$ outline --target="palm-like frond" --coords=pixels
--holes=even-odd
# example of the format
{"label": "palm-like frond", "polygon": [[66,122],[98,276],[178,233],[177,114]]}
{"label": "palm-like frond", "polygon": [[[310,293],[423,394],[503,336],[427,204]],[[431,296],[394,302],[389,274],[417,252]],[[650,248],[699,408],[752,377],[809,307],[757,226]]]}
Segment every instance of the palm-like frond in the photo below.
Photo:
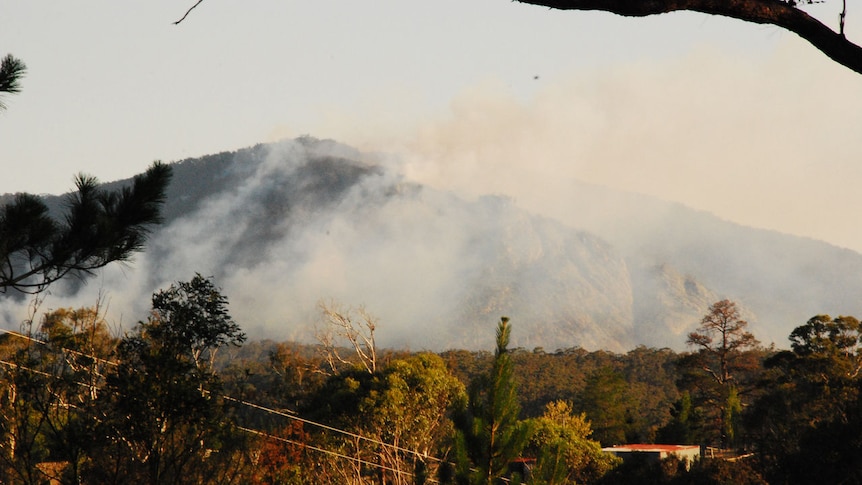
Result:
{"label": "palm-like frond", "polygon": [[165,191],[171,176],[171,168],[156,161],[145,173],[134,178],[132,185],[115,191],[104,191],[94,177],[79,175],[76,181],[77,191],[69,196],[63,222],[52,221],[44,204],[36,196],[20,195],[15,202],[0,209],[0,294],[11,288],[22,292],[37,293],[44,290],[47,286],[69,274],[83,276],[114,261],[126,261],[135,253],[143,249],[152,226],[162,221],[161,211],[165,198]]}
{"label": "palm-like frond", "polygon": [[[9,53],[0,62],[0,93],[8,93],[12,94],[19,93],[21,89],[20,81],[26,71],[26,66],[22,60],[16,58]],[[6,107],[0,98],[0,109],[5,109]]]}

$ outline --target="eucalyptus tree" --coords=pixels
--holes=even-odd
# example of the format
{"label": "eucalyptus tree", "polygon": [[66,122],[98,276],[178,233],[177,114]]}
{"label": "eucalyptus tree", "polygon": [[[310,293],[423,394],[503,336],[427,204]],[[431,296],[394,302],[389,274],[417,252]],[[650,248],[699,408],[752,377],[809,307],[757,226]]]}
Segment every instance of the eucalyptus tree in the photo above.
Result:
{"label": "eucalyptus tree", "polygon": [[167,484],[212,483],[222,481],[222,475],[239,462],[233,455],[242,440],[233,428],[228,405],[221,394],[221,381],[212,366],[214,355],[222,347],[241,344],[246,337],[227,311],[227,299],[211,280],[198,274],[190,282],[180,282],[153,295],[151,316],[138,324],[133,333],[123,338],[116,352],[117,364],[108,375],[101,410],[99,435],[105,438],[94,453],[90,479],[102,483],[132,483]]}
{"label": "eucalyptus tree", "polygon": [[426,478],[436,474],[453,433],[451,414],[456,405],[463,402],[464,386],[449,370],[440,355],[423,352],[399,358],[394,358],[370,374],[361,362],[330,376],[300,410],[300,414],[318,422],[346,432],[335,434],[332,430],[308,429],[316,446],[336,450],[342,457],[318,455],[308,469],[321,468],[313,473],[327,483],[367,483],[367,477],[372,474],[386,483],[406,485],[422,482]]}
{"label": "eucalyptus tree", "polygon": [[[89,308],[71,309],[63,308],[46,313],[37,329],[26,327],[20,332],[6,332],[0,340],[0,448],[0,483],[41,483],[52,480],[79,481],[81,465],[85,464],[93,405],[104,383],[104,376],[115,342],[108,330],[98,306]],[[65,464],[48,470],[39,467],[41,462],[55,462]]]}
{"label": "eucalyptus tree", "polygon": [[602,451],[601,443],[591,437],[592,433],[591,425],[585,413],[575,414],[571,403],[564,401],[554,401],[547,404],[543,415],[531,421],[532,435],[530,439],[529,449],[537,459],[530,483],[553,485],[593,483],[619,464],[621,460],[613,455]]}
{"label": "eucalyptus tree", "polygon": [[463,399],[464,387],[449,371],[440,357],[429,353],[422,353],[403,359],[395,360],[385,367],[379,379],[379,391],[368,396],[363,403],[363,408],[367,409],[369,435],[388,445],[381,448],[381,462],[390,469],[400,471],[393,475],[389,483],[406,485],[421,482],[420,478],[436,475],[440,460],[434,458],[444,451],[444,443],[453,431],[451,412],[454,406]]}
{"label": "eucalyptus tree", "polygon": [[816,315],[790,333],[791,350],[778,353],[766,361],[766,374],[762,384],[765,392],[753,405],[747,417],[748,426],[755,440],[759,458],[771,481],[778,483],[859,483],[862,478],[856,459],[862,451],[862,381],[859,374],[862,367],[862,328],[859,321],[851,316]]}

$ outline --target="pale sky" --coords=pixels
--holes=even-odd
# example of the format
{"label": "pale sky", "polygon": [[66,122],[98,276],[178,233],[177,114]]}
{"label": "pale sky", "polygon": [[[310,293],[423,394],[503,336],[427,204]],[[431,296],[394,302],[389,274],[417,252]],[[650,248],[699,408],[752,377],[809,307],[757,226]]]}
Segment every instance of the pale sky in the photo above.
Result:
{"label": "pale sky", "polygon": [[[738,223],[812,237],[862,252],[862,135],[862,77],[832,62],[804,41],[781,29],[692,13],[677,13],[635,20],[597,12],[562,12],[500,0],[251,0],[240,2],[206,0],[179,26],[172,25],[195,0],[116,0],[46,1],[0,0],[0,56],[10,52],[29,66],[21,94],[4,98],[9,109],[0,113],[0,192],[61,193],[71,188],[74,174],[82,171],[108,182],[142,172],[153,160],[174,161],[306,134],[400,156],[407,175],[421,182],[471,193],[504,192],[535,211],[554,204],[553,187],[565,187],[565,180],[579,180],[674,200]],[[836,25],[840,1],[828,0],[805,10]],[[847,30],[849,39],[862,43],[862,18],[850,11]]]}

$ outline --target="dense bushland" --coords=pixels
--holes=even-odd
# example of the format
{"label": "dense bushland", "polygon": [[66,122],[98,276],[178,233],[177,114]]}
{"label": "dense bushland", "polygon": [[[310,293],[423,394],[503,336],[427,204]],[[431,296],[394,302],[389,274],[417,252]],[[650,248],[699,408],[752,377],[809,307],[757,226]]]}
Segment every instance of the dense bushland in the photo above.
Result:
{"label": "dense bushland", "polygon": [[[323,307],[318,345],[265,341],[249,341],[227,311],[227,300],[213,282],[199,275],[153,295],[151,314],[123,336],[113,336],[98,307],[50,311],[18,332],[0,334],[0,483],[188,484],[207,483],[497,483],[502,479],[537,483],[808,483],[816,477],[835,483],[861,480],[855,457],[862,447],[862,397],[860,393],[859,322],[851,317],[815,316],[792,332],[790,350],[765,349],[750,337],[732,302],[722,301],[710,306],[699,329],[688,336],[691,352],[639,347],[623,354],[574,348],[556,350],[508,348],[509,319],[497,323],[497,347],[491,351],[411,352],[374,347],[375,320],[367,313]],[[690,467],[672,458],[660,463],[623,461],[601,450],[602,446],[633,443],[701,444],[723,458],[704,458]]]}

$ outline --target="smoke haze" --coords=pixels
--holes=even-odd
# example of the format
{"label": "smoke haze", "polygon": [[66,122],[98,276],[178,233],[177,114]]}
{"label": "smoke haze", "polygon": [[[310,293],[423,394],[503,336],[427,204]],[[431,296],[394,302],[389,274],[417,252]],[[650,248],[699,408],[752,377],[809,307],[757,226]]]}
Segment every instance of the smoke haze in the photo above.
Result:
{"label": "smoke haze", "polygon": [[[494,323],[502,314],[514,318],[513,345],[623,349],[639,343],[679,348],[710,302],[727,297],[741,301],[762,340],[783,345],[790,330],[817,313],[860,314],[857,301],[859,255],[818,244],[745,231],[725,221],[823,240],[858,251],[862,249],[862,232],[854,222],[862,207],[855,192],[862,142],[855,132],[862,123],[862,103],[855,74],[833,69],[794,68],[800,56],[820,55],[784,49],[768,60],[732,59],[701,48],[682,60],[636,64],[548,79],[540,76],[532,93],[515,93],[494,79],[477,85],[453,99],[448,113],[432,113],[419,121],[403,119],[396,106],[409,94],[375,103],[366,114],[354,116],[333,112],[315,135],[331,136],[363,151],[334,143],[283,142],[257,149],[247,163],[231,165],[221,177],[238,182],[183,210],[155,235],[148,250],[127,266],[110,265],[73,298],[56,287],[44,307],[92,305],[102,292],[109,305],[109,320],[127,329],[147,315],[151,292],[199,273],[213,276],[229,298],[233,316],[252,337],[311,340],[319,300],[364,307],[380,318],[380,343],[388,346],[492,348]],[[26,308],[8,301],[3,304],[7,328],[22,320]],[[319,158],[352,160],[360,163],[309,169],[308,161]],[[720,216],[684,210],[675,202]]]}
{"label": "smoke haze", "polygon": [[406,128],[376,126],[372,133],[361,128],[373,113],[364,113],[362,120],[345,117],[321,126],[322,132],[363,149],[403,153],[410,163],[404,170],[409,178],[439,188],[456,189],[465,194],[506,193],[529,209],[571,222],[564,206],[569,181],[576,180],[686,204],[740,224],[806,236],[862,252],[862,230],[853,222],[862,211],[862,202],[853,194],[862,176],[862,140],[855,131],[862,125],[862,100],[859,76],[834,66],[813,49],[801,49],[796,42],[784,42],[769,58],[732,58],[703,46],[694,50],[686,58],[670,61],[653,60],[536,81],[537,89],[525,97],[492,80],[474,87],[452,101],[449,113],[433,115]]}

